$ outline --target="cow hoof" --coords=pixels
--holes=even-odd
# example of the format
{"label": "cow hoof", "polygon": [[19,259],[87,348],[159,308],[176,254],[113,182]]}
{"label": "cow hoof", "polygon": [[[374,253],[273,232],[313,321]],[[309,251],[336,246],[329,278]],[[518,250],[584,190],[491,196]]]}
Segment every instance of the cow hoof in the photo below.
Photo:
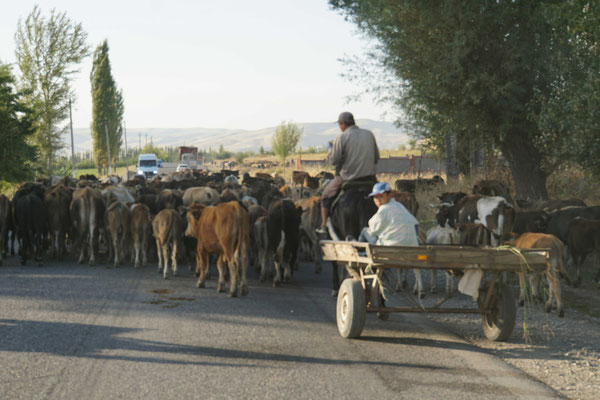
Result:
{"label": "cow hoof", "polygon": [[320,274],[321,272],[321,268],[319,267],[317,268],[315,268],[314,273],[316,274]]}
{"label": "cow hoof", "polygon": [[23,267],[26,263],[26,261],[25,260],[21,260],[20,263]]}
{"label": "cow hoof", "polygon": [[198,282],[197,284],[197,288],[205,288],[205,283],[203,282]]}
{"label": "cow hoof", "polygon": [[242,296],[246,296],[248,293],[248,287],[246,286],[242,286],[240,289],[240,295]]}
{"label": "cow hoof", "polygon": [[38,268],[39,267],[42,267],[43,265],[43,261],[42,263],[41,261],[37,263]]}
{"label": "cow hoof", "polygon": [[559,318],[563,318],[564,316],[564,309],[561,308],[558,312],[558,316]]}
{"label": "cow hoof", "polygon": [[552,309],[552,304],[545,304],[545,305],[544,309],[546,313],[550,313]]}
{"label": "cow hoof", "polygon": [[237,292],[235,291],[233,292],[228,292],[227,296],[233,298],[233,297],[237,297]]}
{"label": "cow hoof", "polygon": [[223,285],[218,285],[217,290],[220,293],[227,291],[226,290],[225,286]]}
{"label": "cow hoof", "polygon": [[260,282],[265,282],[266,280],[266,276],[265,274],[261,274],[260,277]]}
{"label": "cow hoof", "polygon": [[281,283],[278,281],[273,281],[273,287],[277,287],[280,286]]}
{"label": "cow hoof", "polygon": [[524,304],[524,300],[523,298],[519,298],[518,304],[519,306],[523,306]]}
{"label": "cow hoof", "polygon": [[331,292],[331,296],[333,297],[337,297],[338,295],[338,290],[332,290]]}
{"label": "cow hoof", "polygon": [[140,265],[138,264],[134,264],[134,268],[139,269],[140,267]]}

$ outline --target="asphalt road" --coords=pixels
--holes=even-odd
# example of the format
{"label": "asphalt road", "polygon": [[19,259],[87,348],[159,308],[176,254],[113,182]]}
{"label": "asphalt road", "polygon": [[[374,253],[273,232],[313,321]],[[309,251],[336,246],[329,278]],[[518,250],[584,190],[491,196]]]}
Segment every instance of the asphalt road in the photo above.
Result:
{"label": "asphalt road", "polygon": [[369,314],[362,339],[350,340],[340,338],[335,323],[335,303],[328,288],[329,274],[314,275],[310,265],[302,264],[290,283],[278,288],[260,282],[251,274],[249,295],[244,298],[227,298],[225,294],[216,292],[215,270],[205,289],[197,289],[192,275],[184,267],[182,276],[163,281],[152,265],[136,271],[130,266],[113,269],[68,263],[46,262],[45,266],[18,266],[17,257],[11,257],[0,268],[0,399],[168,399],[232,398],[241,399],[369,398],[378,399],[424,398],[465,399],[528,397],[543,398],[559,396],[555,392],[482,350],[453,335],[426,318],[415,315],[392,315],[386,323]]}

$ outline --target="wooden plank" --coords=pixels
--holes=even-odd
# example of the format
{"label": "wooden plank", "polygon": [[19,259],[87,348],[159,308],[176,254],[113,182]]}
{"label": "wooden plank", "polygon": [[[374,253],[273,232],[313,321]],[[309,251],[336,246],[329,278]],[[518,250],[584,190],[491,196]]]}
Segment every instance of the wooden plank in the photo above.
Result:
{"label": "wooden plank", "polygon": [[[474,269],[480,269],[494,271],[511,271],[518,272],[528,268],[537,271],[542,271],[547,268],[549,249],[520,249],[521,255],[517,254],[506,248],[485,248],[457,246],[376,246],[357,242],[321,241],[324,260],[332,261],[355,262],[363,264],[371,263],[375,266],[382,268],[457,269],[465,270]],[[361,256],[358,251],[365,252]]]}
{"label": "wooden plank", "polygon": [[366,311],[372,313],[376,312],[391,313],[436,313],[440,314],[453,313],[476,314],[484,314],[489,313],[484,310],[480,309],[464,308],[439,308],[399,307],[367,307]]}

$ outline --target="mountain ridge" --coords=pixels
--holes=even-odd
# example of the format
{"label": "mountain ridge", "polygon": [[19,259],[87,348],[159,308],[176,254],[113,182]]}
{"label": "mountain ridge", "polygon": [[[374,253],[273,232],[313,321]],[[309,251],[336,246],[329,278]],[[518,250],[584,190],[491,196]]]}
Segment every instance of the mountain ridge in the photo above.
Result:
{"label": "mountain ridge", "polygon": [[[145,147],[146,139],[158,146],[196,146],[203,149],[211,148],[215,150],[221,145],[226,149],[232,151],[258,151],[261,146],[267,149],[271,148],[271,137],[277,127],[276,126],[254,130],[215,128],[127,128],[128,148],[139,147],[141,134],[141,145]],[[373,131],[380,149],[393,149],[408,142],[410,138],[408,133],[398,128],[391,122],[366,119],[360,119],[356,121],[358,126]],[[299,144],[303,148],[324,146],[329,140],[333,140],[340,132],[338,125],[331,122],[296,123],[304,130]],[[91,151],[92,147],[92,140],[89,128],[74,128],[75,152]],[[68,135],[64,138],[66,146],[70,149],[70,139]]]}

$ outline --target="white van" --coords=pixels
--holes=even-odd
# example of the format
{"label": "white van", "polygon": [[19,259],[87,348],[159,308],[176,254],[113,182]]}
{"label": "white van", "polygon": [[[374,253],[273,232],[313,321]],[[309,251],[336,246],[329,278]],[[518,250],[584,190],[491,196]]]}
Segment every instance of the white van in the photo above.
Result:
{"label": "white van", "polygon": [[137,174],[142,175],[147,179],[153,178],[158,175],[158,165],[157,158],[155,154],[140,154],[138,158],[137,169],[138,167]]}

